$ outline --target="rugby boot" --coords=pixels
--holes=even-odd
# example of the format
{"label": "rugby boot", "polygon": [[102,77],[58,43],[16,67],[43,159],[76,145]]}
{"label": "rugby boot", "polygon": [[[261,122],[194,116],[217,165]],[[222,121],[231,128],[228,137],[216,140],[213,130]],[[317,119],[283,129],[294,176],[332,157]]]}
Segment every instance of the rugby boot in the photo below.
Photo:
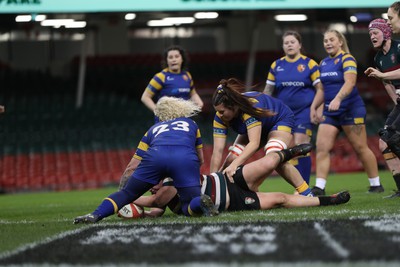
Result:
{"label": "rugby boot", "polygon": [[218,215],[219,213],[210,197],[207,195],[203,195],[205,194],[201,195],[201,202],[200,207],[203,213],[203,216],[209,217]]}
{"label": "rugby boot", "polygon": [[350,193],[347,191],[343,191],[329,196],[318,196],[320,203],[321,206],[336,205],[347,203],[350,199]]}
{"label": "rugby boot", "polygon": [[325,195],[325,190],[320,188],[316,186],[314,186],[311,190],[312,194],[315,196],[321,196]]}
{"label": "rugby boot", "polygon": [[380,193],[384,192],[384,187],[381,185],[377,186],[370,186],[367,193]]}
{"label": "rugby boot", "polygon": [[383,197],[386,199],[395,198],[396,198],[400,197],[400,191],[396,191],[391,195]]}
{"label": "rugby boot", "polygon": [[290,160],[296,157],[303,155],[307,155],[312,150],[313,146],[312,144],[308,143],[302,143],[304,144],[300,144],[293,146],[294,147],[288,149],[284,149],[280,151],[277,151],[281,158],[281,162],[285,162]]}
{"label": "rugby boot", "polygon": [[81,216],[79,216],[74,219],[73,224],[77,224],[81,223],[88,224],[92,224],[97,222],[100,221],[100,217],[99,215],[95,215],[91,213]]}

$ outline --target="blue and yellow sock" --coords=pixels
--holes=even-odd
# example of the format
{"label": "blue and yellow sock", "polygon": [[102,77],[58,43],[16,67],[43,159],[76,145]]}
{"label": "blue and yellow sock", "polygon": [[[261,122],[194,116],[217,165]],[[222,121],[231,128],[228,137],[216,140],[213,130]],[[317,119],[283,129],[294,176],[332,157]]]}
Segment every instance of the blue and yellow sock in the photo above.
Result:
{"label": "blue and yellow sock", "polygon": [[307,156],[301,156],[297,158],[290,160],[289,162],[296,167],[296,168],[300,173],[304,180],[309,184],[311,173],[311,158],[308,154]]}
{"label": "blue and yellow sock", "polygon": [[298,187],[296,187],[296,191],[301,195],[308,196],[313,196],[313,195],[309,186],[306,182],[304,182]]}

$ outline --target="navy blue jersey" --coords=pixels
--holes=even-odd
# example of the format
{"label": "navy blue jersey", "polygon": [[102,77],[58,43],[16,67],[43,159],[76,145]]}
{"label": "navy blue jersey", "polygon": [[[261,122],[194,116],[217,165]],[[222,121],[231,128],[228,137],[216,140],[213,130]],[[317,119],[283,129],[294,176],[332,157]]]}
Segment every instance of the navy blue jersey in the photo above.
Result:
{"label": "navy blue jersey", "polygon": [[181,71],[180,73],[176,73],[170,72],[168,67],[155,75],[149,83],[146,89],[150,94],[155,96],[157,101],[164,96],[168,96],[180,98],[187,100],[190,100],[191,95],[195,93],[194,83],[191,74],[187,71]]}
{"label": "navy blue jersey", "polygon": [[296,117],[301,116],[301,112],[305,111],[305,119],[310,120],[310,115],[309,107],[310,107],[315,95],[315,90],[314,85],[320,82],[320,74],[318,65],[314,60],[302,55],[292,60],[287,57],[283,57],[273,62],[268,75],[267,84],[272,84],[275,88],[273,96],[274,96],[283,101],[294,113]]}
{"label": "navy blue jersey", "polygon": [[[389,50],[385,55],[382,50],[379,50],[375,56],[374,60],[375,64],[376,67],[382,72],[387,72],[399,69],[400,67],[400,42],[392,39],[391,42],[391,46]],[[398,90],[400,87],[400,79],[396,80],[392,80],[390,81]]]}
{"label": "navy blue jersey", "polygon": [[293,113],[288,106],[287,106],[280,100],[259,92],[250,91],[243,94],[249,96],[254,103],[254,107],[255,107],[269,110],[277,114],[267,117],[253,117],[246,113],[242,113],[237,117],[228,122],[223,120],[218,112],[215,114],[213,126],[213,135],[216,137],[221,137],[226,138],[229,127],[239,134],[247,134],[247,131],[253,127],[261,125],[264,134],[274,130],[280,130],[292,133],[291,132],[294,125],[294,117]]}

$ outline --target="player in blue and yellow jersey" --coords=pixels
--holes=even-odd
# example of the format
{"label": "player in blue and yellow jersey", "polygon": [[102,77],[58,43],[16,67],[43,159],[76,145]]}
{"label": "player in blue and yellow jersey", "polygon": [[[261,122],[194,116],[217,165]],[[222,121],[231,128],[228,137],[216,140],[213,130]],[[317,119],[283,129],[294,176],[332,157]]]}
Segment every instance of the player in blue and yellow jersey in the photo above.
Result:
{"label": "player in blue and yellow jersey", "polygon": [[123,188],[104,199],[94,212],[75,218],[74,223],[93,223],[98,221],[117,212],[122,207],[138,198],[160,181],[166,177],[170,177],[174,180],[174,184],[178,191],[182,205],[182,214],[194,216],[203,214],[207,216],[217,215],[217,212],[209,196],[201,195],[201,190],[199,178],[200,172],[200,166],[203,161],[203,154],[201,136],[200,131],[197,125],[190,117],[196,115],[201,109],[191,101],[170,97],[164,97],[158,101],[155,111],[155,115],[159,118],[160,122],[152,126],[143,137],[132,160],[140,162]]}
{"label": "player in blue and yellow jersey", "polygon": [[[210,165],[210,171],[215,172],[221,170],[232,181],[235,173],[238,167],[243,164],[259,149],[263,146],[267,157],[270,152],[286,149],[293,141],[292,131],[294,124],[294,116],[292,111],[280,100],[259,92],[252,91],[244,92],[245,86],[235,78],[231,78],[227,80],[223,79],[214,94],[212,100],[213,105],[216,111],[213,126],[213,152]],[[310,188],[293,165],[286,162],[279,165],[276,170],[279,174],[290,182],[300,194],[306,195],[310,195]],[[238,135],[224,163],[221,165],[223,152],[225,148],[227,134],[229,128],[235,131]],[[255,182],[261,184],[264,177],[260,178]],[[298,172],[294,177],[288,173]],[[272,168],[267,171],[272,172]]]}
{"label": "player in blue and yellow jersey", "polygon": [[387,165],[391,171],[398,190],[387,198],[400,197],[400,159],[399,161],[400,152],[400,79],[388,80],[382,79],[379,74],[392,71],[400,70],[400,42],[396,40],[391,39],[391,30],[385,19],[375,19],[369,23],[369,33],[371,42],[374,48],[377,52],[374,59],[376,69],[371,67],[364,72],[368,76],[377,78],[381,80],[388,94],[395,105],[388,117],[385,123],[384,128],[379,131],[380,136],[379,145]]}
{"label": "player in blue and yellow jersey", "polygon": [[[370,186],[368,192],[372,193],[383,192],[384,190],[380,182],[376,157],[368,146],[365,122],[366,116],[366,109],[363,101],[358,93],[356,86],[357,74],[357,64],[355,58],[350,54],[344,35],[336,30],[329,30],[325,32],[323,41],[324,47],[329,56],[322,60],[320,64],[321,81],[324,89],[323,91],[318,91],[311,106],[311,115],[314,120],[320,123],[317,134],[316,145],[316,185],[313,189],[314,195],[325,195],[325,188],[330,166],[330,152],[333,147],[338,134],[343,130],[363,165],[369,179]],[[323,104],[323,116],[317,109]]]}
{"label": "player in blue and yellow jersey", "polygon": [[[267,166],[275,167],[284,162],[294,157],[307,154],[311,151],[312,144],[300,144],[288,149],[284,149],[280,151],[275,151],[269,154],[269,157],[264,157],[243,166],[234,174],[235,183],[231,183],[222,172],[217,172],[206,175],[202,175],[200,178],[202,186],[202,193],[210,196],[212,200],[219,212],[230,211],[257,210],[264,210],[281,207],[287,208],[335,205],[347,203],[350,199],[350,193],[346,190],[330,196],[308,197],[300,195],[295,195],[278,192],[259,192],[257,187],[255,189],[252,182],[258,177],[267,175],[268,171]],[[153,195],[140,197],[134,204],[144,207],[151,207],[150,211],[145,210],[144,215],[148,217],[157,217],[163,214],[167,206],[175,213],[180,213],[179,203],[179,198],[171,180],[167,177],[163,182],[152,188]]]}
{"label": "player in blue and yellow jersey", "polygon": [[[312,131],[313,126],[310,117],[310,107],[314,98],[316,90],[323,90],[320,81],[320,74],[318,64],[312,59],[307,57],[303,54],[302,41],[300,34],[295,31],[288,31],[283,34],[283,48],[285,56],[273,62],[270,68],[264,92],[280,99],[293,111],[295,117],[294,134],[294,144],[307,143],[311,141]],[[311,172],[311,159],[309,154],[292,160],[292,164],[297,168],[307,183],[309,183]]]}
{"label": "player in blue and yellow jersey", "polygon": [[[163,58],[163,70],[155,75],[149,83],[141,97],[141,101],[153,112],[155,108],[155,105],[160,98],[164,96],[168,96],[185,99],[186,100],[191,100],[201,108],[203,107],[203,102],[195,89],[193,80],[191,74],[185,69],[187,64],[187,56],[185,50],[179,46],[175,45],[170,47],[169,47],[164,51]],[[155,98],[155,101],[152,99]]]}

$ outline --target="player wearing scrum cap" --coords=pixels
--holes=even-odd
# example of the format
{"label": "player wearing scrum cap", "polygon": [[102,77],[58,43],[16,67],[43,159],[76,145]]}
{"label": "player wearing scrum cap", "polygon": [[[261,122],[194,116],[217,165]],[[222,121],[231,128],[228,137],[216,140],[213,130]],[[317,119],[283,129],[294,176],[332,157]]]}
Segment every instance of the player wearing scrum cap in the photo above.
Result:
{"label": "player wearing scrum cap", "polygon": [[391,171],[397,187],[397,191],[388,198],[396,197],[400,197],[400,162],[399,158],[400,152],[400,97],[400,75],[398,79],[386,80],[383,74],[400,68],[400,42],[391,39],[392,32],[390,27],[384,19],[376,19],[371,21],[368,28],[371,42],[375,50],[377,50],[374,60],[376,68],[369,67],[365,72],[367,76],[381,79],[385,88],[395,105],[388,117],[383,128],[379,132],[381,138],[379,141],[379,146],[388,167]]}

